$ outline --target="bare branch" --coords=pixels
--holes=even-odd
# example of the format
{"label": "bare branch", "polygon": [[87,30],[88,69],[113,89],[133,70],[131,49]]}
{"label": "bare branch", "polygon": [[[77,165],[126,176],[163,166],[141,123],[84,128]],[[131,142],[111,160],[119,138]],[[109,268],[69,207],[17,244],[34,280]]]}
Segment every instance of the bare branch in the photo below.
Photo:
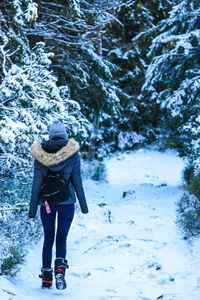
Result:
{"label": "bare branch", "polygon": [[24,207],[28,206],[28,203],[16,203],[15,206],[11,207],[7,207],[3,205],[1,205],[0,210],[1,211],[9,211],[16,210],[20,210]]}
{"label": "bare branch", "polygon": [[19,45],[16,50],[13,52],[9,54],[6,55],[9,57],[13,56],[16,52],[20,50],[20,49]]}
{"label": "bare branch", "polygon": [[29,100],[34,101],[40,101],[40,99],[36,99],[31,97],[30,95],[26,94],[26,96]]}
{"label": "bare branch", "polygon": [[6,110],[16,112],[16,110],[19,114],[19,110],[15,107],[16,108],[5,107],[4,105],[0,104],[0,106],[2,110]]}
{"label": "bare branch", "polygon": [[4,44],[0,46],[0,51],[2,54],[3,58],[2,67],[4,76],[7,76],[8,74],[8,72],[6,70],[6,56],[8,52],[8,50],[6,51],[4,51],[4,47],[8,44],[8,39],[6,35],[4,34],[2,38],[3,38],[4,42]]}
{"label": "bare branch", "polygon": [[1,104],[3,105],[7,103],[17,99],[18,96],[16,96],[14,97],[6,100]]}

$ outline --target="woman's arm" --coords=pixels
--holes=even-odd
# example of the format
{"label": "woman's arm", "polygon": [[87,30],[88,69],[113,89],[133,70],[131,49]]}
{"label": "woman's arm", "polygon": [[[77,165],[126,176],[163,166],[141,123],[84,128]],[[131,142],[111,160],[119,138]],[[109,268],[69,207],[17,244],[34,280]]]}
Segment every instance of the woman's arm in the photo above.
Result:
{"label": "woman's arm", "polygon": [[88,214],[88,208],[87,204],[83,187],[82,182],[80,168],[80,159],[78,151],[75,155],[75,162],[72,170],[71,177],[71,181],[74,187],[77,197],[79,201],[82,213],[86,214],[87,212]]}
{"label": "woman's arm", "polygon": [[29,217],[33,217],[36,215],[38,206],[40,190],[43,182],[43,178],[42,167],[40,163],[38,163],[35,159],[34,166],[34,174],[32,188],[31,197],[29,207]]}

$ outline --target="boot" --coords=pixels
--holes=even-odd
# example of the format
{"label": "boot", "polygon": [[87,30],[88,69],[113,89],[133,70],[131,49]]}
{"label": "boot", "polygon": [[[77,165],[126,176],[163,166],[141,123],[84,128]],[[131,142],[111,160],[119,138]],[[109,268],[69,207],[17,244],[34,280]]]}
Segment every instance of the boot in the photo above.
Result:
{"label": "boot", "polygon": [[53,280],[53,269],[51,268],[42,268],[41,271],[41,275],[40,273],[39,277],[42,278],[42,288],[51,288]]}
{"label": "boot", "polygon": [[67,260],[66,260],[62,258],[56,258],[55,263],[55,268],[54,272],[56,281],[56,288],[60,290],[65,289],[67,287],[65,279],[65,272],[66,268],[70,268],[69,267],[67,263]]}

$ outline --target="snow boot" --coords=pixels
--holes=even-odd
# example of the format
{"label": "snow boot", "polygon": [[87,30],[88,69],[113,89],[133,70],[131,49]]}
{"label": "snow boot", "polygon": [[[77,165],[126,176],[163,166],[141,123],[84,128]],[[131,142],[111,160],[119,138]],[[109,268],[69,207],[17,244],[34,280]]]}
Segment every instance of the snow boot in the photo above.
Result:
{"label": "snow boot", "polygon": [[40,273],[39,277],[42,278],[42,288],[49,288],[49,290],[52,286],[53,278],[53,269],[51,268],[42,268],[41,271],[41,275]]}
{"label": "snow boot", "polygon": [[67,287],[65,279],[65,270],[69,267],[66,260],[62,258],[56,258],[55,263],[55,268],[54,272],[56,281],[56,288],[60,290],[62,290],[66,288]]}

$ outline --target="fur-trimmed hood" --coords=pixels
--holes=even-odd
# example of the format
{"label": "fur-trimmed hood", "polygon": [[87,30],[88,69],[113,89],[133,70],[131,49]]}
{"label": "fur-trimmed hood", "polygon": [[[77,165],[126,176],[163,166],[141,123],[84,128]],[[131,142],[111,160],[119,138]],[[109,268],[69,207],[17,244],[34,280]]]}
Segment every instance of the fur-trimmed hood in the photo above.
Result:
{"label": "fur-trimmed hood", "polygon": [[35,140],[33,143],[31,147],[31,151],[33,156],[38,162],[47,167],[55,166],[65,161],[74,154],[79,151],[79,143],[77,142],[72,138],[68,140],[67,144],[55,153],[49,153],[42,149],[42,146],[40,142],[41,141]]}

